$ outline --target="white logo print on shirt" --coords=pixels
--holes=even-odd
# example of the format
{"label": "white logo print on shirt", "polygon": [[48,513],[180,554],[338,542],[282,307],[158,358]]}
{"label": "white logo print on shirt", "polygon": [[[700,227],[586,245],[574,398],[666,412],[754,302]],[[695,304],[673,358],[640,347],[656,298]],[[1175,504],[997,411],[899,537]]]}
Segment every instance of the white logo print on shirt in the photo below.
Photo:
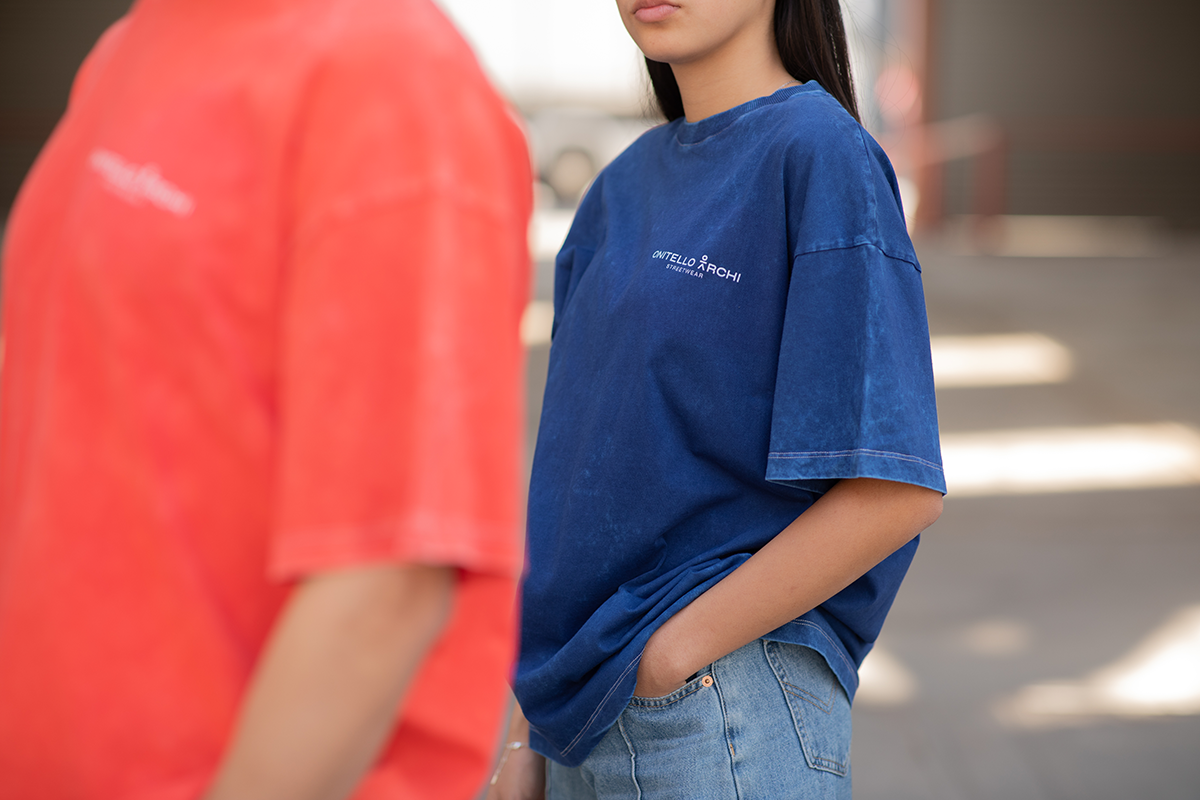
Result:
{"label": "white logo print on shirt", "polygon": [[664,250],[657,250],[653,252],[652,259],[666,261],[666,268],[700,278],[710,275],[729,280],[735,283],[740,283],[741,273],[717,265],[708,261],[708,255],[702,255],[699,261],[695,258]]}
{"label": "white logo print on shirt", "polygon": [[99,147],[92,151],[88,162],[91,168],[102,178],[105,188],[132,205],[139,206],[145,202],[181,218],[189,217],[196,205],[191,197],[161,175],[159,167],[152,163],[141,165],[129,162],[117,154]]}

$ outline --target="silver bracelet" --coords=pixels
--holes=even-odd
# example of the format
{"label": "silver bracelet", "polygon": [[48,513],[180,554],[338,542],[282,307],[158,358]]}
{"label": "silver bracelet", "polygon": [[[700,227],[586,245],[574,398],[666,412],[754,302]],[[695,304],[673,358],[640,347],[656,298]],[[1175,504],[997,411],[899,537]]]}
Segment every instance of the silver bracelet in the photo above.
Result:
{"label": "silver bracelet", "polygon": [[513,741],[505,744],[496,768],[489,782],[489,786],[494,786],[498,781],[501,771],[505,765],[511,752],[522,748],[527,745],[520,741]]}

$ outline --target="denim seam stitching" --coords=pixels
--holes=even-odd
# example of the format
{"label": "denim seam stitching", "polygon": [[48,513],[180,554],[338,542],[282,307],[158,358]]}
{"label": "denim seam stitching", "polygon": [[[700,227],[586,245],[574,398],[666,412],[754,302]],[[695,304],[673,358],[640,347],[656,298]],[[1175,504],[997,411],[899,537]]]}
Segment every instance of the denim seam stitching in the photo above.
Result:
{"label": "denim seam stitching", "polygon": [[734,790],[735,800],[741,800],[741,795],[737,779],[737,775],[734,760],[734,752],[731,746],[727,708],[721,687],[721,683],[716,677],[717,665],[715,661],[711,668],[711,673],[714,679],[713,687],[716,691],[722,719],[722,723],[732,786]]}
{"label": "denim seam stitching", "polygon": [[[824,700],[813,693],[787,680],[786,671],[781,658],[768,650],[768,658],[778,659],[780,664],[777,674],[784,687],[784,691],[808,702],[829,716],[832,712],[836,695],[836,686],[831,683],[828,697]],[[781,644],[776,641],[772,644]],[[805,645],[794,645],[801,647]]]}
{"label": "denim seam stitching", "polygon": [[769,452],[768,460],[775,459],[828,458],[842,458],[859,454],[902,461],[915,462],[940,472],[944,471],[941,466],[919,457],[905,454],[862,448],[851,449],[853,450],[825,451]]}
{"label": "denim seam stitching", "polygon": [[636,791],[636,796],[634,800],[641,800],[642,796],[641,788],[637,778],[636,767],[636,753],[629,736],[620,717],[618,717],[617,724],[618,729],[626,746],[630,759],[630,777]]}
{"label": "denim seam stitching", "polygon": [[817,759],[809,755],[809,748],[805,746],[803,730],[804,724],[802,719],[797,719],[796,711],[787,697],[788,691],[783,687],[786,682],[781,674],[782,666],[779,660],[768,646],[768,642],[764,639],[763,644],[764,655],[781,691],[784,695],[784,700],[793,723],[795,733],[805,759],[810,764],[810,768],[814,766]]}
{"label": "denim seam stitching", "polygon": [[641,655],[639,654],[625,669],[606,693],[585,724],[575,737],[561,753],[564,756],[576,746],[595,721],[609,699],[626,676],[640,663]]}
{"label": "denim seam stitching", "polygon": [[634,696],[629,703],[634,707],[645,710],[653,710],[665,708],[691,696],[703,688],[700,677],[669,694],[661,697],[649,698]]}
{"label": "denim seam stitching", "polygon": [[796,685],[784,680],[784,691],[798,698],[806,701],[813,706],[827,715],[831,714],[833,709],[833,693],[824,701],[812,693],[807,691]]}

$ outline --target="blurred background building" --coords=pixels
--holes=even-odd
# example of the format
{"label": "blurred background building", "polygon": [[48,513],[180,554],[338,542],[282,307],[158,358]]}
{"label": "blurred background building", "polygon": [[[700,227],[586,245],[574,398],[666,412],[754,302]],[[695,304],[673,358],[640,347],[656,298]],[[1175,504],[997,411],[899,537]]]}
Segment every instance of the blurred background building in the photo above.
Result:
{"label": "blurred background building", "polygon": [[[867,126],[885,142],[921,197],[913,210],[926,226],[958,214],[1087,215],[1154,218],[1173,228],[1200,228],[1200,91],[1200,50],[1192,41],[1200,26],[1200,4],[1179,0],[850,0],[845,3]],[[443,0],[442,4],[472,39],[493,77],[530,120],[540,171],[569,196],[583,174],[602,166],[638,128],[627,123],[647,114],[638,55],[606,0],[556,0],[535,4],[504,0]],[[0,211],[7,208],[28,166],[64,108],[73,71],[100,32],[129,6],[128,0],[3,0],[0,4]]]}
{"label": "blurred background building", "polygon": [[[1200,794],[1200,223],[1200,2],[1177,0],[844,0],[865,124],[893,157],[924,269],[950,496],[942,519],[928,532],[877,649],[867,659],[855,712],[856,796],[861,800],[1198,800]],[[648,109],[639,54],[625,35],[611,0],[438,0],[477,48],[484,66],[526,119],[539,179],[538,206],[531,235],[536,290],[522,330],[529,352],[529,442],[537,425],[549,344],[552,258],[594,173],[655,120]],[[128,0],[0,0],[0,220],[65,105],[72,74],[101,31],[128,7]]]}

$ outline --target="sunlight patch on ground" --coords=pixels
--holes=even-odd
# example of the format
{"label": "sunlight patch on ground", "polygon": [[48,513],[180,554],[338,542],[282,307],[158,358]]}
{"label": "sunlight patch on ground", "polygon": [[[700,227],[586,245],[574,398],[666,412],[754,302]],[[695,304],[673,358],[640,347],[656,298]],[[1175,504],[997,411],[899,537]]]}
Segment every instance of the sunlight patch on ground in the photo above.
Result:
{"label": "sunlight patch on ground", "polygon": [[1057,383],[1068,379],[1072,371],[1072,357],[1067,348],[1050,338],[1038,333],[1015,333],[996,335],[931,337],[931,345],[935,383],[938,388],[976,387]]}
{"label": "sunlight patch on ground", "polygon": [[978,656],[996,658],[1017,656],[1028,651],[1032,641],[1032,635],[1028,625],[1015,620],[1005,619],[991,619],[976,623],[967,628],[962,637],[965,648],[971,653]]}
{"label": "sunlight patch on ground", "polygon": [[1180,610],[1125,656],[1079,680],[1037,684],[1026,687],[995,707],[1001,721],[1017,727],[1040,727],[1080,724],[1106,717],[1144,717],[1190,715],[1200,714],[1200,606],[1191,606]]}
{"label": "sunlight patch on ground", "polygon": [[860,684],[855,696],[855,705],[878,706],[894,706],[906,704],[915,697],[917,687],[915,678],[889,651],[877,645],[866,657],[859,670]]}
{"label": "sunlight patch on ground", "polygon": [[1028,429],[942,435],[942,451],[949,494],[954,497],[1149,488],[1200,484],[1200,433],[1188,426],[1173,423],[1141,425],[1121,425],[1094,427]]}

